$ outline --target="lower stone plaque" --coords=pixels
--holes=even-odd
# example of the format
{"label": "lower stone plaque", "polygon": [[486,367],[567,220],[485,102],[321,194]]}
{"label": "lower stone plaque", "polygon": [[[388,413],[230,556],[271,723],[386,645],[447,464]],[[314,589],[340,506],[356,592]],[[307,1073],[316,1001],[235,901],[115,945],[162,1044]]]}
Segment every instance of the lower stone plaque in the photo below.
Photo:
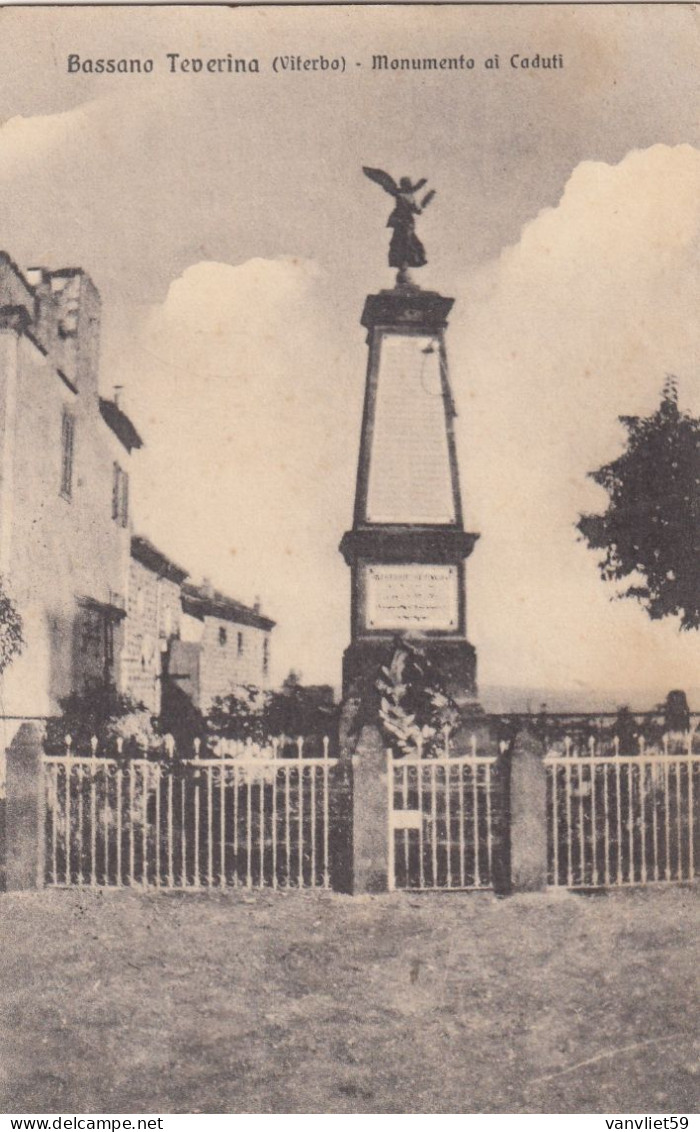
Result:
{"label": "lower stone plaque", "polygon": [[365,566],[365,591],[366,628],[380,630],[439,630],[448,632],[457,630],[459,622],[459,606],[458,593],[459,577],[457,567],[453,565],[402,564]]}

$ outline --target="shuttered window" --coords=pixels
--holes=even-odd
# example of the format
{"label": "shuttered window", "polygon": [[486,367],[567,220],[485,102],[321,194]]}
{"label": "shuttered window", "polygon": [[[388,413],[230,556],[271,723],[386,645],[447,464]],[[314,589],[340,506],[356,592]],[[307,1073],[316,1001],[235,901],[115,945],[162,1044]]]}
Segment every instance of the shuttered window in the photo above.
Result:
{"label": "shuttered window", "polygon": [[112,501],[112,519],[123,527],[127,527],[129,512],[129,484],[128,475],[116,461],[113,466]]}
{"label": "shuttered window", "polygon": [[61,471],[60,494],[67,499],[72,499],[73,483],[74,457],[75,423],[74,418],[70,412],[64,409],[62,417],[61,450]]}

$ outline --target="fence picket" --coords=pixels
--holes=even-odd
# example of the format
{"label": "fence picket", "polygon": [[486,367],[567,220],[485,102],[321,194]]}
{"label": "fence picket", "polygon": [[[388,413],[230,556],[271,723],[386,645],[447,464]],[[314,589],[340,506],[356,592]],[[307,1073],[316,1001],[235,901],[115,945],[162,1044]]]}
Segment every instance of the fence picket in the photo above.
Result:
{"label": "fence picket", "polygon": [[[206,769],[207,793],[207,882],[209,887],[214,887],[213,848],[214,841],[213,834],[213,768],[209,765]],[[199,747],[197,747],[196,755],[198,758],[199,752]]]}
{"label": "fence picket", "polygon": [[264,865],[265,843],[265,808],[264,804],[265,800],[265,777],[261,775],[259,787],[259,828],[258,832],[259,854],[259,866],[260,872],[259,883],[259,887],[264,887]]}
{"label": "fence picket", "polygon": [[219,810],[220,832],[220,859],[219,882],[222,889],[226,883],[225,852],[226,811],[225,802],[226,768],[222,762],[219,772],[220,806]]}
{"label": "fence picket", "polygon": [[148,798],[150,787],[150,764],[144,762],[141,769],[142,787],[143,798],[142,805],[142,854],[141,885],[148,885]]}
{"label": "fence picket", "polygon": [[119,766],[116,773],[117,793],[117,824],[116,855],[116,860],[117,884],[121,885],[122,881],[122,784],[123,772]]}
{"label": "fence picket", "polygon": [[677,844],[677,880],[681,879],[683,870],[682,865],[682,836],[681,827],[682,807],[681,782],[680,765],[676,764],[675,769],[676,791],[676,822]]}
{"label": "fence picket", "polygon": [[465,856],[464,809],[464,773],[465,767],[459,763],[456,767],[459,789],[459,827],[458,831],[459,845],[459,861],[460,887],[465,888]]}
{"label": "fence picket", "polygon": [[479,832],[478,782],[478,763],[473,762],[469,765],[472,778],[472,794],[473,806],[472,817],[474,852],[474,886],[479,887],[481,883]]}
{"label": "fence picket", "polygon": [[253,883],[252,872],[252,783],[249,776],[246,785],[246,879],[247,887],[251,888]]}
{"label": "fence picket", "polygon": [[186,860],[187,856],[186,837],[186,811],[185,782],[183,777],[180,784],[181,834],[181,888],[187,888],[187,869]]}
{"label": "fence picket", "polygon": [[52,790],[52,811],[51,834],[51,853],[52,857],[51,868],[52,881],[55,886],[58,882],[57,861],[57,832],[58,810],[58,775],[59,767],[55,765],[49,768],[51,776]]}
{"label": "fence picket", "polygon": [[311,823],[311,886],[316,887],[316,789],[315,785],[316,781],[316,768],[314,766],[310,768],[310,801]]}
{"label": "fence picket", "polygon": [[492,762],[485,762],[486,808],[487,838],[486,844],[487,850],[488,877],[492,877],[493,861],[493,842],[492,819],[492,785],[491,778]]}

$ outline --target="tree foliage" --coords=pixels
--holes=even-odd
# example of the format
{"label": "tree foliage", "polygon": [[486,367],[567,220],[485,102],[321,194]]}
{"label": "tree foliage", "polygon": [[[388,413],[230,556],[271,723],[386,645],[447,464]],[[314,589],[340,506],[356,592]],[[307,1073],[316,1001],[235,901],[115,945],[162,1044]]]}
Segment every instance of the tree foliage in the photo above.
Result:
{"label": "tree foliage", "polygon": [[23,626],[21,617],[13,602],[5,590],[2,580],[0,578],[0,675],[5,671],[15,657],[20,654],[25,644],[23,633]]}
{"label": "tree foliage", "polygon": [[209,710],[206,721],[207,732],[212,737],[263,744],[266,739],[266,723],[264,713],[265,695],[257,686],[250,684],[239,686],[236,691],[223,697],[216,697]]}
{"label": "tree foliage", "polygon": [[305,736],[327,736],[334,730],[337,712],[334,703],[332,687],[323,685],[311,686],[302,684],[300,675],[292,671],[286,678],[280,690],[268,694],[265,710],[266,724],[270,735]]}
{"label": "tree foliage", "polygon": [[700,420],[679,410],[675,378],[667,379],[659,408],[649,417],[620,417],[629,434],[624,453],[589,476],[606,490],[610,499],[605,513],[581,515],[577,527],[590,548],[606,552],[599,565],[602,578],[612,581],[630,580],[621,595],[639,600],[653,620],[678,615],[683,630],[700,628]]}
{"label": "tree foliage", "polygon": [[126,757],[138,758],[162,746],[162,738],[158,731],[151,713],[140,703],[127,694],[121,693],[114,686],[97,683],[79,692],[74,692],[60,700],[61,714],[47,721],[46,746],[50,753],[64,753],[66,736],[70,736],[73,750],[82,755],[89,753],[92,736],[97,737],[100,751],[113,754],[118,740],[122,742],[123,751]]}
{"label": "tree foliage", "polygon": [[212,737],[264,743],[272,737],[277,738],[284,736],[291,738],[329,735],[334,729],[337,712],[333,700],[332,688],[324,686],[304,686],[297,674],[291,671],[279,691],[265,692],[254,685],[239,686],[232,694],[217,698],[212,705],[207,716],[207,731]]}

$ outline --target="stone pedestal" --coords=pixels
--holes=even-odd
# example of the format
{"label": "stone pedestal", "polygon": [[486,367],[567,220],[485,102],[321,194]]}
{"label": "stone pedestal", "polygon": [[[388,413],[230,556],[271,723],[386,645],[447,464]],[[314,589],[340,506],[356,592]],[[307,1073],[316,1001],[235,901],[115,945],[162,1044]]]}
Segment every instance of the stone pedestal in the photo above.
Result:
{"label": "stone pedestal", "polygon": [[44,839],[45,805],[42,758],[43,754],[42,735],[34,723],[24,723],[6,753],[6,885],[8,891],[42,888],[44,881]]}

